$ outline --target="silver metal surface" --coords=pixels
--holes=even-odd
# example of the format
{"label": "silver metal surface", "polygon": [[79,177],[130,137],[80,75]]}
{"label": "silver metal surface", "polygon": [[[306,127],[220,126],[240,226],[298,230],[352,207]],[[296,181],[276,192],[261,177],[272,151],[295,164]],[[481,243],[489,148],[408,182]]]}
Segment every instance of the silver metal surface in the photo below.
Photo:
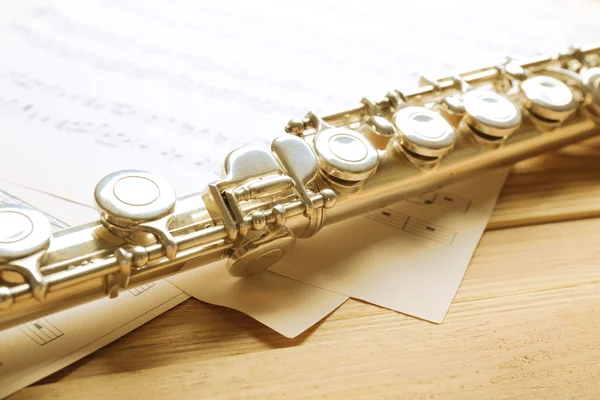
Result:
{"label": "silver metal surface", "polygon": [[415,106],[409,106],[401,109],[394,114],[393,121],[398,131],[396,139],[401,147],[419,156],[428,157],[441,157],[449,153],[456,143],[456,136],[453,127],[439,114],[427,108]]}
{"label": "silver metal surface", "polygon": [[590,98],[588,107],[593,114],[600,119],[600,68],[591,68],[583,72],[582,76],[582,80],[588,93]]}
{"label": "silver metal surface", "polygon": [[0,206],[0,264],[9,262],[13,260],[29,256],[33,254],[44,250],[49,247],[51,236],[51,226],[47,218],[40,212],[23,206],[15,205],[9,206]]}
{"label": "silver metal surface", "polygon": [[357,132],[347,128],[331,128],[318,132],[314,139],[314,148],[320,163],[320,166],[324,173],[330,176],[347,181],[356,182],[362,181],[373,175],[377,167],[379,160],[378,154],[374,146],[362,135]]}
{"label": "silver metal surface", "polygon": [[522,116],[519,107],[505,97],[492,91],[484,90],[473,90],[466,93],[463,98],[465,114],[465,122],[473,129],[485,135],[500,139],[508,137],[518,129],[522,121]]}
{"label": "silver metal surface", "polygon": [[[49,221],[41,212],[19,205],[0,206],[0,286],[6,271],[16,272],[31,288],[33,297],[41,301],[46,297],[47,283],[39,268],[41,258],[45,255],[51,240],[51,226]],[[4,288],[0,293],[0,309],[8,308],[14,300],[7,295]]]}
{"label": "silver metal surface", "polygon": [[295,244],[295,239],[287,229],[283,229],[274,232],[270,232],[263,237],[260,236],[253,240],[249,241],[232,253],[228,258],[226,265],[227,270],[232,276],[239,277],[244,277],[253,275],[261,272],[267,269],[280,260],[292,250]]}
{"label": "silver metal surface", "polygon": [[379,150],[385,150],[389,142],[397,133],[396,129],[392,123],[380,115],[374,115],[367,118],[363,124],[357,129]]}
{"label": "silver metal surface", "polygon": [[308,185],[315,180],[319,172],[319,162],[313,150],[307,142],[295,136],[282,136],[274,140],[271,145],[271,150],[286,174],[293,179],[296,192],[299,196],[305,207],[305,214],[308,218],[312,215],[314,208],[307,189]]}
{"label": "silver metal surface", "polygon": [[576,110],[579,104],[570,88],[564,83],[554,77],[540,75],[525,80],[521,85],[521,90],[526,100],[524,105],[532,114],[545,120],[562,122],[564,120]]}
{"label": "silver metal surface", "polygon": [[170,184],[158,176],[149,172],[137,170],[125,170],[112,173],[103,178],[96,186],[94,196],[102,221],[109,231],[132,243],[138,243],[141,233],[148,233],[152,235],[166,247],[166,256],[170,259],[174,259],[177,251],[177,246],[168,228],[176,203],[176,195]]}
{"label": "silver metal surface", "polygon": [[124,170],[110,174],[99,181],[95,188],[94,197],[102,218],[112,224],[122,227],[128,227],[140,223],[154,221],[164,217],[173,212],[176,202],[176,195],[170,184],[160,177],[149,172],[137,170]]}
{"label": "silver metal surface", "polygon": [[[513,60],[442,78],[422,80],[422,86],[412,91],[391,91],[379,101],[363,100],[359,106],[321,117],[309,112],[304,118],[294,118],[285,128],[290,135],[274,139],[270,150],[252,146],[234,150],[224,159],[224,177],[208,185],[206,191],[176,200],[168,183],[144,171],[126,171],[109,175],[97,186],[96,197],[101,214],[100,221],[50,234],[48,222],[29,210],[0,208],[0,330],[105,296],[116,297],[122,290],[179,272],[188,261],[202,265],[226,259],[228,271],[239,277],[264,270],[289,252],[296,238],[312,237],[323,227],[456,182],[600,134],[599,69],[600,45],[595,44],[560,53],[544,54],[520,61]],[[467,125],[481,141],[461,133]],[[485,141],[500,141],[502,146],[488,146]],[[571,71],[566,66],[579,65]],[[451,120],[450,124],[438,111]],[[517,110],[526,109],[522,116]]]}

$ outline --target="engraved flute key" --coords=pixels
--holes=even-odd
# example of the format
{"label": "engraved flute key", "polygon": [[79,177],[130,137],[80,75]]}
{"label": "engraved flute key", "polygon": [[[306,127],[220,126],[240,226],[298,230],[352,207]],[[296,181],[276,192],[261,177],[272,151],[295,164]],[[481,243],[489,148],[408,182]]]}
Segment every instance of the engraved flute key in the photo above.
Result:
{"label": "engraved flute key", "polygon": [[[0,206],[0,330],[102,297],[116,297],[122,290],[146,284],[180,271],[190,259],[201,265],[221,260],[232,275],[240,277],[262,272],[291,254],[297,239],[314,237],[326,225],[377,210],[401,200],[423,196],[446,185],[600,134],[600,43],[522,60],[514,60],[435,79],[422,77],[419,87],[411,91],[391,90],[377,102],[364,97],[356,107],[328,115],[309,113],[286,124],[285,134],[274,139],[269,149],[251,145],[231,151],[224,161],[222,177],[197,193],[179,199],[167,181],[149,172],[136,170],[118,171],[100,180],[93,194],[100,214],[98,221],[52,234],[47,218],[37,211],[17,206]],[[449,241],[452,236],[438,227],[426,225],[427,232]]]}

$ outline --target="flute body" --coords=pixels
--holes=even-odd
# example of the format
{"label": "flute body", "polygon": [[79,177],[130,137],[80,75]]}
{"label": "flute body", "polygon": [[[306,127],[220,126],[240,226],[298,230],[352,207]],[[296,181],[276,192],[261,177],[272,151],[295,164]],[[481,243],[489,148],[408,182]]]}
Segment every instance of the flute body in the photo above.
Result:
{"label": "flute body", "polygon": [[275,139],[269,149],[251,146],[233,150],[225,159],[223,177],[198,193],[178,199],[167,181],[146,171],[129,170],[115,172],[99,181],[94,194],[100,215],[99,221],[52,234],[47,219],[37,211],[17,206],[0,206],[0,330],[105,296],[116,297],[120,291],[177,273],[189,261],[202,265],[224,259],[230,274],[241,277],[263,271],[289,254],[296,240],[312,237],[324,226],[487,172],[600,134],[600,45],[590,45],[520,61],[508,60],[503,63],[439,79],[422,78],[420,87],[412,92],[391,91],[380,101],[365,99],[353,109],[322,117],[309,112],[306,117],[289,121],[284,135]]}

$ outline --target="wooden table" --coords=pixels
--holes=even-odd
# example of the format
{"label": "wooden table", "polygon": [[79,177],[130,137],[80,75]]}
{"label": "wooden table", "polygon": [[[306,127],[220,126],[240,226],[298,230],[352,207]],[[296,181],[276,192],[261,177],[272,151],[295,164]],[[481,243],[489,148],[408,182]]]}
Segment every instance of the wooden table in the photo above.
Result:
{"label": "wooden table", "polygon": [[544,157],[515,166],[444,324],[435,325],[352,299],[296,340],[288,340],[239,312],[190,300],[92,355],[14,395],[13,399],[36,398],[183,398],[206,399],[229,398],[425,398],[600,398],[600,204],[600,142],[596,141],[570,148],[567,152]]}

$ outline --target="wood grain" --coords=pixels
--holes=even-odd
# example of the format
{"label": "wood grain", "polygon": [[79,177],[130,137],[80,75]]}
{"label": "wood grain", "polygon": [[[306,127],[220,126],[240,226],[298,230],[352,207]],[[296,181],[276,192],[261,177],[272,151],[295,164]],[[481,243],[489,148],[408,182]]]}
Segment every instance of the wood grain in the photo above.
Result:
{"label": "wood grain", "polygon": [[560,152],[541,156],[521,163],[513,167],[488,225],[488,229],[494,229],[595,217],[600,217],[600,138],[567,148]]}
{"label": "wood grain", "polygon": [[190,300],[99,351],[10,398],[16,399],[39,398],[129,398],[308,398],[494,398],[600,398],[600,224],[600,198],[600,166],[593,143],[555,156],[541,158],[515,167],[470,266],[444,324],[436,325],[357,301],[349,301],[316,326],[294,340],[286,339],[239,312]]}

